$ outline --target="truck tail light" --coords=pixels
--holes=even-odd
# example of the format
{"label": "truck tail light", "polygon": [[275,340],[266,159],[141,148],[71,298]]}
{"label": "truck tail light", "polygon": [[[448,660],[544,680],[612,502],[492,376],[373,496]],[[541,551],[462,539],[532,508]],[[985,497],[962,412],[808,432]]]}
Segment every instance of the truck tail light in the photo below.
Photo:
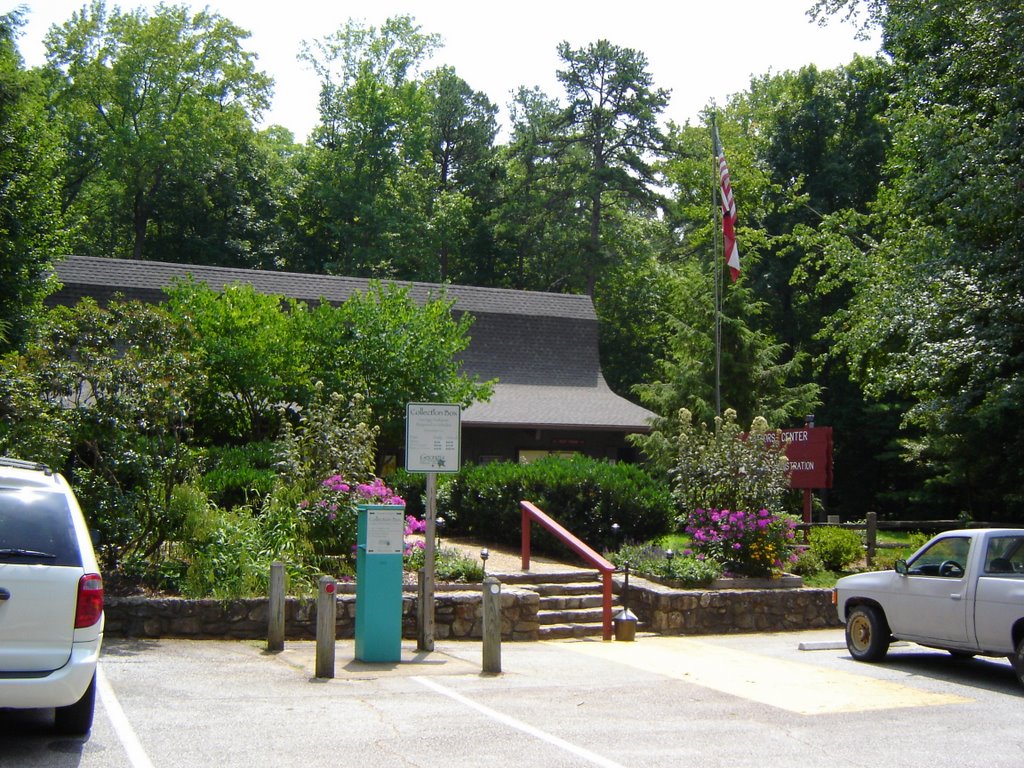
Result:
{"label": "truck tail light", "polygon": [[101,575],[94,573],[83,575],[79,582],[76,615],[74,625],[76,629],[89,627],[94,625],[101,619],[103,608],[103,587]]}

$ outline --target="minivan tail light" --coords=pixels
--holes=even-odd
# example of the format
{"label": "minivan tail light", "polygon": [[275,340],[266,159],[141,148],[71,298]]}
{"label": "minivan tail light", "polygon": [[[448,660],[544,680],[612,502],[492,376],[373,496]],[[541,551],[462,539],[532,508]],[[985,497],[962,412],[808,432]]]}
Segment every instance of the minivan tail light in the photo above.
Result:
{"label": "minivan tail light", "polygon": [[103,587],[101,575],[94,573],[90,573],[81,577],[79,583],[75,624],[75,629],[90,627],[96,624],[101,619],[103,608]]}

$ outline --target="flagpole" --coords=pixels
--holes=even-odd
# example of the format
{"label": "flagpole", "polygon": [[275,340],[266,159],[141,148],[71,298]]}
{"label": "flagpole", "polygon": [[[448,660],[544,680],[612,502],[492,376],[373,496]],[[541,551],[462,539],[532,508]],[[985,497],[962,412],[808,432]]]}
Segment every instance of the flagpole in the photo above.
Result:
{"label": "flagpole", "polygon": [[714,364],[715,386],[715,407],[717,416],[721,416],[721,328],[723,283],[722,276],[722,264],[724,260],[724,250],[719,254],[719,231],[721,227],[722,209],[719,198],[719,184],[720,172],[718,159],[719,149],[719,142],[717,128],[717,113],[713,112],[711,122],[713,147],[711,196],[713,209],[716,213],[713,229],[714,308]]}

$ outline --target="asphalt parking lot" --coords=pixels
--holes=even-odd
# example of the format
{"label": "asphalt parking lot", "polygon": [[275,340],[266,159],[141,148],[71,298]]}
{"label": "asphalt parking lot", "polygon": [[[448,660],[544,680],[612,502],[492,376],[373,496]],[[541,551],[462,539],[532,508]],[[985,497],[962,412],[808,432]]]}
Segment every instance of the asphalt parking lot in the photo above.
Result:
{"label": "asphalt parking lot", "polygon": [[24,768],[136,768],[182,766],[526,766],[784,766],[788,768],[945,765],[1019,768],[1024,762],[1024,693],[1005,659],[953,660],[948,654],[900,643],[883,665],[857,664],[841,646],[842,630],[684,638],[639,635],[634,643],[593,640],[503,644],[501,675],[482,675],[479,643],[438,643],[434,652],[420,655],[409,642],[398,665],[355,662],[352,642],[338,641],[335,679],[316,680],[314,643],[289,643],[282,653],[268,654],[259,643],[107,640],[101,664],[102,676],[94,729],[88,739],[67,739],[50,733],[52,713],[0,711],[0,765]]}

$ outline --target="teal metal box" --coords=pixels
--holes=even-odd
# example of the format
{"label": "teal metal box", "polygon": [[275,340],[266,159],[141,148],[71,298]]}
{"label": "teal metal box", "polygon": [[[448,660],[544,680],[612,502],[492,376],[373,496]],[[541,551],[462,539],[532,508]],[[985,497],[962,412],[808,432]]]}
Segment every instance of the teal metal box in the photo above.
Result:
{"label": "teal metal box", "polygon": [[365,662],[399,662],[401,658],[404,522],[404,505],[360,505],[358,509],[358,522],[356,564],[357,568],[355,632],[355,658]]}

